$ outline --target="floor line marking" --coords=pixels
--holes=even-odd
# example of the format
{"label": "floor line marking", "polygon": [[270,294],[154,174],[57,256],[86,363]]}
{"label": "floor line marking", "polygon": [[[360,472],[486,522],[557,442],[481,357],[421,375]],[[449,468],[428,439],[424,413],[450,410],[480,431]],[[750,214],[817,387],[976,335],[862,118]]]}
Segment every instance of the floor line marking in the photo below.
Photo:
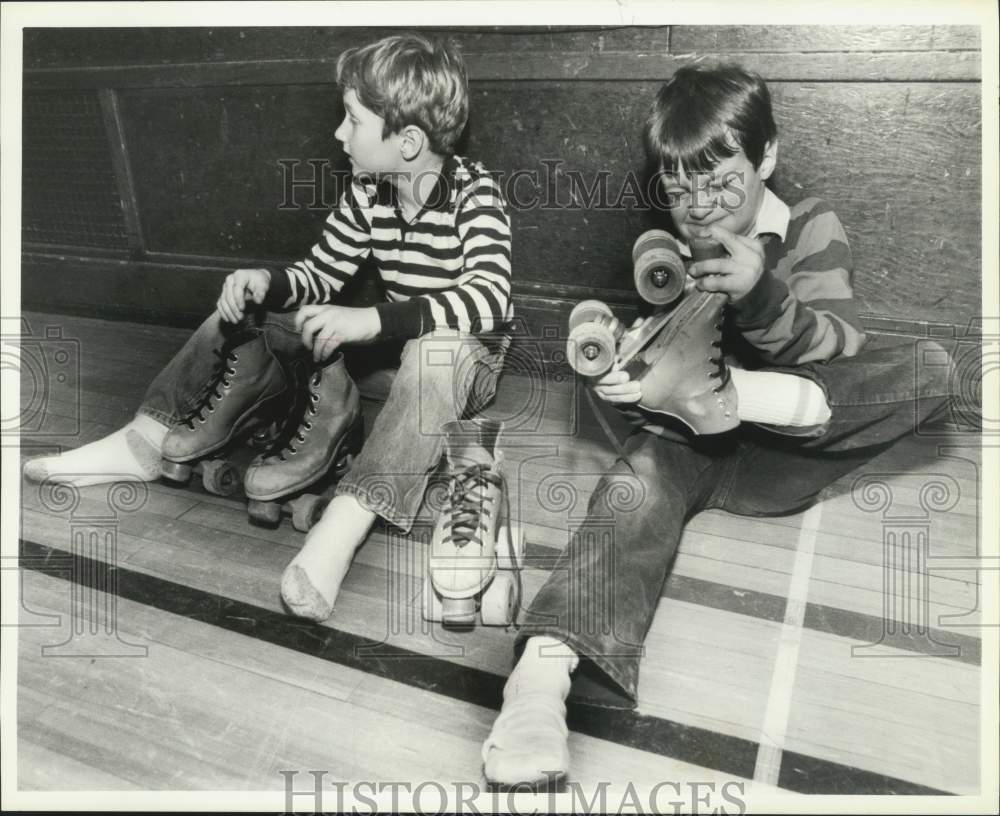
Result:
{"label": "floor line marking", "polygon": [[781,630],[762,727],[754,773],[754,782],[777,787],[786,736],[797,667],[816,541],[822,514],[822,503],[817,503],[803,515],[789,588],[784,619]]}
{"label": "floor line marking", "polygon": [[[283,613],[120,566],[118,583],[110,588],[116,597],[307,655],[418,689],[495,711],[499,709],[505,677],[400,647],[390,647],[389,659],[359,662],[358,647],[371,641],[340,629],[292,619]],[[570,730],[608,742],[637,749],[751,780],[758,742],[636,711],[569,704]],[[813,756],[795,753],[796,766],[807,768],[807,772],[785,779],[784,790],[813,794],[841,792],[845,786],[858,794],[952,795],[948,792]],[[70,584],[82,585],[79,571],[65,569],[61,560],[66,551],[21,537],[19,559],[21,568],[50,576]],[[406,664],[394,657],[410,657],[420,661]],[[836,780],[836,789],[831,788],[829,780]]]}

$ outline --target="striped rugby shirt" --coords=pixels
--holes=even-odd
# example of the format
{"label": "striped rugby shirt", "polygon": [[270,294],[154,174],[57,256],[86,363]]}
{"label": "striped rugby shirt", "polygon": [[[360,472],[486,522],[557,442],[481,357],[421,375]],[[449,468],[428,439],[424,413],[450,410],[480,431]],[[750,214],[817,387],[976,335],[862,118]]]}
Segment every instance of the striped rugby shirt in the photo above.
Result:
{"label": "striped rugby shirt", "polygon": [[412,338],[443,327],[473,333],[496,331],[513,316],[511,296],[511,243],[510,222],[498,184],[481,165],[453,155],[445,160],[434,191],[417,216],[408,223],[400,213],[394,185],[356,175],[325,223],[323,234],[307,256],[272,277],[266,303],[280,308],[333,302],[366,258],[373,256],[386,291],[387,302],[376,305],[385,338]]}
{"label": "striped rugby shirt", "polygon": [[744,350],[734,349],[742,363],[749,343],[757,365],[792,366],[853,356],[861,350],[865,337],[853,296],[853,261],[844,230],[837,216],[826,203],[816,198],[806,198],[790,208],[767,189],[757,219],[756,237],[763,238],[765,253],[763,274],[752,290],[728,308],[732,326],[745,343],[728,331],[726,338]]}

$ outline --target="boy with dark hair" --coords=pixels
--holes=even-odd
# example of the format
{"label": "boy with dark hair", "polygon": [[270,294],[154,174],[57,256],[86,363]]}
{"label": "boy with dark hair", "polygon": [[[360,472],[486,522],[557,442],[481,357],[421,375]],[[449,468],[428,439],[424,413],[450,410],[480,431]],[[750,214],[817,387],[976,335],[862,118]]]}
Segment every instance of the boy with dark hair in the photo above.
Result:
{"label": "boy with dark hair", "polygon": [[[948,376],[916,383],[912,346],[862,352],[864,336],[853,299],[851,255],[839,219],[824,202],[810,197],[788,207],[764,185],[776,165],[777,139],[768,90],[762,79],[735,66],[689,67],[682,68],[658,92],[645,127],[647,152],[658,165],[675,232],[686,245],[712,238],[725,248],[725,257],[701,260],[687,267],[693,284],[665,330],[674,332],[662,357],[640,383],[616,368],[595,383],[596,394],[630,414],[636,426],[615,466],[603,476],[593,494],[587,515],[528,611],[514,650],[521,655],[504,689],[502,710],[482,750],[486,777],[497,784],[541,783],[565,774],[569,766],[565,705],[573,673],[582,658],[619,700],[601,704],[634,707],[642,645],[686,520],[701,509],[718,508],[745,515],[793,513],[813,503],[823,488],[882,451],[947,404]],[[664,412],[646,408],[658,375],[673,377],[672,390],[687,395]],[[712,435],[695,435],[672,422],[671,415],[691,428],[712,428]],[[645,495],[645,501],[623,506],[622,495]],[[613,519],[613,546],[598,533],[608,529]]]}
{"label": "boy with dark hair", "polygon": [[[499,188],[483,167],[453,154],[469,115],[465,64],[454,44],[404,34],[344,52],[336,65],[346,115],[335,133],[350,161],[354,175],[308,256],[283,270],[241,269],[226,277],[215,312],[152,383],[134,420],[115,434],[63,455],[26,463],[28,477],[81,484],[121,479],[152,480],[160,475],[161,460],[184,464],[218,450],[285,393],[285,373],[274,352],[288,358],[310,353],[316,365],[301,423],[283,448],[248,468],[244,485],[249,498],[268,502],[312,484],[358,441],[361,415],[358,391],[345,369],[340,344],[396,343],[401,357],[389,396],[352,468],[282,578],[282,597],[293,613],[319,621],[330,616],[344,573],[378,515],[407,531],[412,524],[443,449],[442,425],[458,422],[474,399],[479,408],[495,387],[499,351],[489,351],[476,335],[499,331],[512,316],[510,293],[510,223]],[[332,304],[368,257],[374,258],[388,300],[373,307],[355,308]],[[478,542],[461,554],[489,558],[491,542]],[[447,559],[448,538],[436,543]]]}

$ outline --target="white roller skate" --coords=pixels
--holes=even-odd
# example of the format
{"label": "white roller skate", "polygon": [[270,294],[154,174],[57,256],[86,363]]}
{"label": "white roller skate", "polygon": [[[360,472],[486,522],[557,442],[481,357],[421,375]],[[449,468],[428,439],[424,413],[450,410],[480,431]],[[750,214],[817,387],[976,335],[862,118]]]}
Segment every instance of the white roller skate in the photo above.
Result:
{"label": "white roller skate", "polygon": [[427,576],[424,582],[423,615],[426,620],[442,622],[445,626],[468,627],[475,625],[477,613],[483,625],[507,626],[515,622],[521,594],[519,566],[523,556],[523,540],[519,530],[510,525],[505,482],[500,471],[502,455],[497,449],[497,442],[504,423],[490,420],[458,420],[441,426],[446,438],[446,451],[450,480],[447,497],[433,534]]}

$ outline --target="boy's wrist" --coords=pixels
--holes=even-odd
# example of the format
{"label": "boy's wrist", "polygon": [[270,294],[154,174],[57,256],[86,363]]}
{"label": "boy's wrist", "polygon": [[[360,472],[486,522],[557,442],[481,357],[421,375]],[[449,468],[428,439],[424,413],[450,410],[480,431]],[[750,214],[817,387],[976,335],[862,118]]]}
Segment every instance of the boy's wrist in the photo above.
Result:
{"label": "boy's wrist", "polygon": [[737,325],[743,328],[754,328],[770,324],[781,313],[783,301],[787,292],[787,286],[773,275],[770,271],[765,269],[751,289],[743,296],[731,302],[731,306]]}
{"label": "boy's wrist", "polygon": [[281,308],[285,306],[291,296],[292,292],[287,273],[283,271],[274,271],[266,269],[268,277],[267,292],[265,296],[264,305],[276,308]]}
{"label": "boy's wrist", "polygon": [[373,306],[364,309],[363,311],[367,327],[368,339],[373,340],[379,339],[382,333],[382,322],[378,310]]}
{"label": "boy's wrist", "polygon": [[380,303],[373,307],[377,313],[380,323],[380,336],[385,339],[410,339],[418,337],[431,326],[431,321],[424,316],[425,308],[429,313],[429,304],[425,297],[416,297],[407,301]]}

